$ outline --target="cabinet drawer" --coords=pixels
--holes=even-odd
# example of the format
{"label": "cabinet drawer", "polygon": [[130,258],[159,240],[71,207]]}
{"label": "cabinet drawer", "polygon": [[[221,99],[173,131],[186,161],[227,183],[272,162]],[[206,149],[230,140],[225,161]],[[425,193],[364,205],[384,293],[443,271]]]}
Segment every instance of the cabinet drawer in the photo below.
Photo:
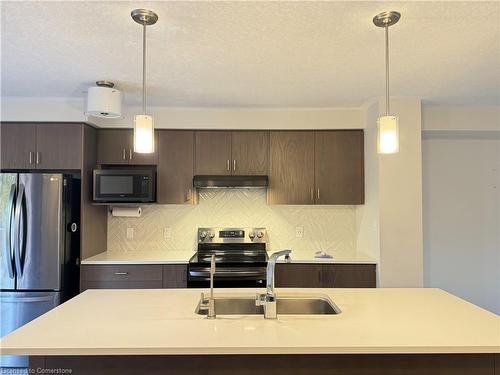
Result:
{"label": "cabinet drawer", "polygon": [[158,280],[148,281],[90,281],[82,280],[80,290],[82,292],[88,289],[158,289],[162,288],[162,282]]}
{"label": "cabinet drawer", "polygon": [[159,282],[161,288],[162,278],[162,265],[82,265],[81,272],[81,280],[84,281],[111,282],[122,282],[145,281],[155,281]]}

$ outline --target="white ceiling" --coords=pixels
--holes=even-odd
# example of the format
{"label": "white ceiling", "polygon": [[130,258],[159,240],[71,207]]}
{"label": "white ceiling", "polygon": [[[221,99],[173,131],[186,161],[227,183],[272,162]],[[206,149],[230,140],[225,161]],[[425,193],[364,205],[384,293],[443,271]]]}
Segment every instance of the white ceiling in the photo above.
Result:
{"label": "white ceiling", "polygon": [[403,18],[391,30],[391,95],[420,97],[429,103],[496,105],[500,103],[500,2],[386,2],[382,1],[348,2],[114,2],[95,1],[55,2],[1,1],[1,96],[50,97],[84,97],[83,92],[97,79],[113,80],[124,92],[127,104],[140,103],[141,73],[141,27],[130,19],[130,10],[140,7],[152,9],[159,15],[159,22],[148,29],[148,94],[150,104],[164,106],[229,107],[359,107],[366,99],[384,95],[384,32],[372,24],[372,17],[380,11],[399,10]]}

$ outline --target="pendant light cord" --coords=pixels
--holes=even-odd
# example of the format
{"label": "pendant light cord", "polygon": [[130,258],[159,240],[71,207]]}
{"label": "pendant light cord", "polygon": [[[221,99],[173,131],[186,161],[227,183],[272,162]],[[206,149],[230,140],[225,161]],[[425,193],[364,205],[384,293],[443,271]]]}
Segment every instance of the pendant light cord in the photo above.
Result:
{"label": "pendant light cord", "polygon": [[385,27],[385,36],[386,52],[385,56],[386,62],[386,116],[389,116],[390,112],[390,108],[389,99],[390,95],[389,90],[389,29],[388,31],[389,27],[387,24]]}
{"label": "pendant light cord", "polygon": [[142,89],[143,93],[142,102],[142,109],[143,115],[146,115],[146,25],[144,22],[143,27],[143,76]]}

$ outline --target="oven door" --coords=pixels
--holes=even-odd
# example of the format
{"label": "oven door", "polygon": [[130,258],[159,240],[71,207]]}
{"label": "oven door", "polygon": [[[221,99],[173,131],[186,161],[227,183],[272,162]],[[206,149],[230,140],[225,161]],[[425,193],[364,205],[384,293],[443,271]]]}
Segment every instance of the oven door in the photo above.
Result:
{"label": "oven door", "polygon": [[[223,288],[259,287],[265,286],[266,276],[266,267],[222,267],[218,266],[214,275],[214,287]],[[200,266],[191,266],[190,264],[188,274],[188,287],[192,288],[201,287],[209,287],[210,283],[210,267]]]}
{"label": "oven door", "polygon": [[153,171],[147,170],[118,170],[94,170],[93,177],[93,200],[99,202],[154,202],[154,188],[155,184]]}

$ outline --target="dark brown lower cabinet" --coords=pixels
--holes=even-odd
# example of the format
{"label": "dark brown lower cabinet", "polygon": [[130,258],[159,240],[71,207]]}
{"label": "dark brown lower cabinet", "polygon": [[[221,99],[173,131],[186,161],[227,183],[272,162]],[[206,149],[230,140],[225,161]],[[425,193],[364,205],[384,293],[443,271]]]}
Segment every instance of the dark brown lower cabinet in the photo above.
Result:
{"label": "dark brown lower cabinet", "polygon": [[[80,290],[93,289],[137,289],[160,288],[187,288],[187,264],[166,264],[164,265],[81,265],[81,281]],[[376,288],[376,264],[328,264],[300,263],[294,264],[280,263],[276,265],[275,287],[308,288]]]}
{"label": "dark brown lower cabinet", "polygon": [[163,265],[163,288],[187,288],[187,265]]}
{"label": "dark brown lower cabinet", "polygon": [[279,263],[276,265],[275,284],[276,287],[309,288],[376,288],[376,265],[372,264],[312,264],[308,263],[300,264]]}
{"label": "dark brown lower cabinet", "polygon": [[144,289],[167,288],[183,288],[187,287],[187,265],[82,265],[81,270],[81,281],[80,288],[81,292],[87,289]]}
{"label": "dark brown lower cabinet", "polygon": [[89,374],[98,375],[167,374],[186,375],[199,374],[201,368],[204,375],[250,375],[271,373],[275,375],[301,374],[306,375],[404,375],[498,375],[496,363],[500,362],[500,354],[469,354],[464,354],[297,354],[233,355],[165,355],[96,356],[92,355],[80,356],[46,356],[30,357],[30,372],[42,369],[70,369],[72,375]]}

